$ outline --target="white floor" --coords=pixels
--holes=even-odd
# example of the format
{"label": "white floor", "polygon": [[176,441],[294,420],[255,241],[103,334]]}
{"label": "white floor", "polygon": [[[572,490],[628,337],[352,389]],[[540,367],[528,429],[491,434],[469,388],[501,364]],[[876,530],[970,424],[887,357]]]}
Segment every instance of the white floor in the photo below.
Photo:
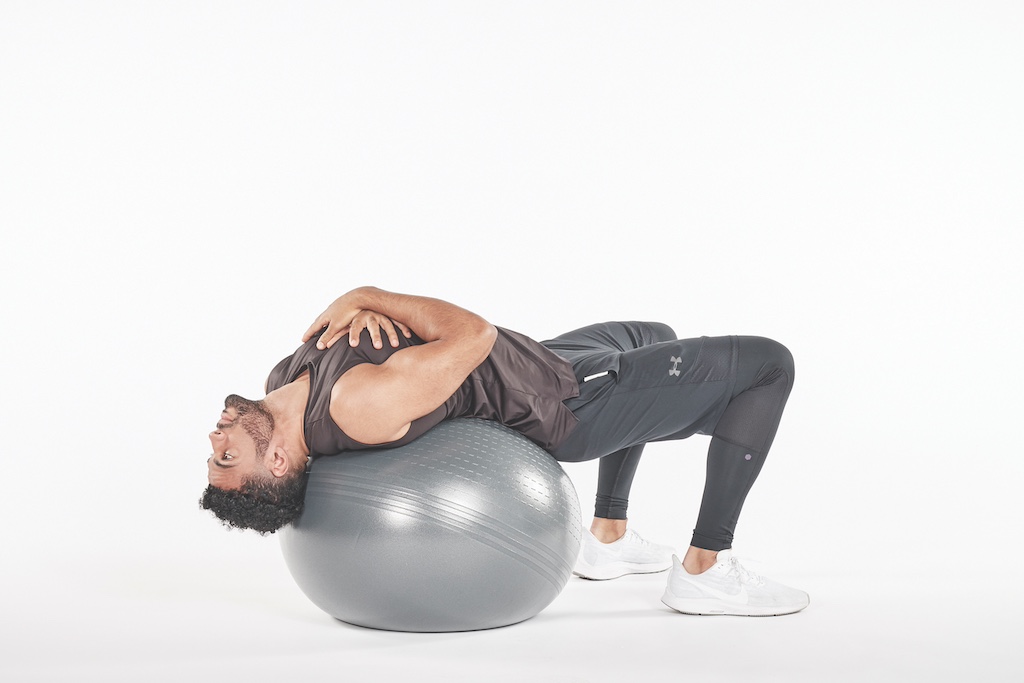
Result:
{"label": "white floor", "polygon": [[[695,617],[676,614],[659,603],[665,574],[592,582],[573,578],[552,605],[528,622],[492,631],[446,634],[414,634],[374,631],[336,622],[309,603],[292,582],[272,540],[253,542],[229,533],[230,555],[211,553],[207,558],[121,557],[106,563],[55,562],[11,573],[5,592],[0,680],[7,681],[457,681],[545,681],[560,682],[691,680],[738,681],[1021,681],[1024,667],[1019,647],[1022,600],[1018,577],[1002,569],[991,575],[993,582],[950,591],[951,573],[902,574],[883,580],[854,572],[816,571],[773,575],[810,591],[813,603],[803,614],[776,618]],[[963,596],[954,604],[947,599],[952,594]]]}

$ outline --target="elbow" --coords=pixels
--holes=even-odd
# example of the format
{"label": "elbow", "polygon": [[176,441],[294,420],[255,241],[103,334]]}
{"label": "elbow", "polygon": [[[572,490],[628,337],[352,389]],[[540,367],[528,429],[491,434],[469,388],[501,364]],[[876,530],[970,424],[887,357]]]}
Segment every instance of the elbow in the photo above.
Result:
{"label": "elbow", "polygon": [[481,318],[476,330],[475,335],[479,351],[479,361],[482,362],[488,357],[492,350],[497,338],[497,331],[496,327]]}

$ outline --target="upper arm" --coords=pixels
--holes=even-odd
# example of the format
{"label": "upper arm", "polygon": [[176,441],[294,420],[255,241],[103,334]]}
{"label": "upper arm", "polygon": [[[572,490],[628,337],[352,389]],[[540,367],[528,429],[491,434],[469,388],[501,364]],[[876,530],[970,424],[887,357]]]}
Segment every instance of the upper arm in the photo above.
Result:
{"label": "upper arm", "polygon": [[468,376],[489,354],[496,336],[494,326],[487,325],[470,339],[440,340],[399,350],[380,365],[366,363],[350,368],[338,381],[332,391],[330,414],[338,427],[353,439],[368,444],[383,444],[399,439],[406,433],[411,422],[435,410],[451,397]]}

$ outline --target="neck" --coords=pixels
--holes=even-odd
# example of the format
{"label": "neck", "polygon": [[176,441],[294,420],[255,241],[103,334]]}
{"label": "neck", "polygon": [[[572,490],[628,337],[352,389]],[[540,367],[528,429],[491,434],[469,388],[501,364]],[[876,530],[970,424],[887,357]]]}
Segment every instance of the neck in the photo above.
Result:
{"label": "neck", "polygon": [[289,450],[306,458],[309,454],[304,435],[304,414],[308,402],[309,388],[309,374],[304,374],[297,379],[267,394],[263,400],[264,404],[274,417],[274,435],[288,445]]}

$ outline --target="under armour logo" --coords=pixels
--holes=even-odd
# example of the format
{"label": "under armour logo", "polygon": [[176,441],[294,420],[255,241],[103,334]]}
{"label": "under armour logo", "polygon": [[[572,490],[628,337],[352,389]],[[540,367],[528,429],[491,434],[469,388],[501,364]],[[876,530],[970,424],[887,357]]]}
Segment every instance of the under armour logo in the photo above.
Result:
{"label": "under armour logo", "polygon": [[682,362],[682,358],[680,357],[670,356],[670,362],[672,362],[673,366],[669,371],[669,376],[678,376],[682,373],[678,369],[678,364]]}

